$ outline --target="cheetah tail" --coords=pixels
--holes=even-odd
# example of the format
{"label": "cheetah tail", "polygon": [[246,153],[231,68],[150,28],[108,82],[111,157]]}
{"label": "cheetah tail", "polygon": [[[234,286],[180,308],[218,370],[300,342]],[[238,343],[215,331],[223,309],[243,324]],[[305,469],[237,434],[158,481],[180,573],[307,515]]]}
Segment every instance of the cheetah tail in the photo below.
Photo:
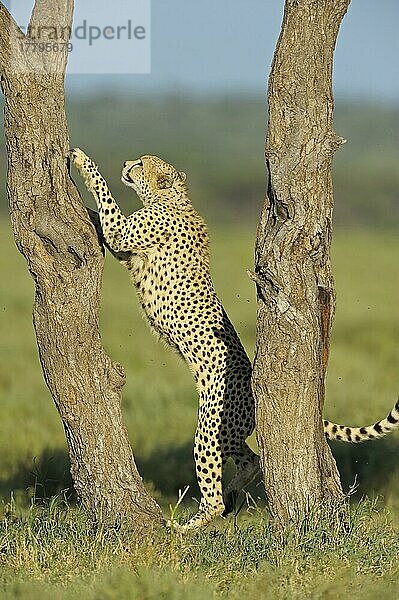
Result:
{"label": "cheetah tail", "polygon": [[374,439],[381,438],[395,429],[399,427],[399,399],[386,418],[372,425],[358,428],[359,427],[350,427],[332,423],[327,420],[324,421],[324,428],[325,436],[331,440],[337,440],[347,442],[357,443]]}

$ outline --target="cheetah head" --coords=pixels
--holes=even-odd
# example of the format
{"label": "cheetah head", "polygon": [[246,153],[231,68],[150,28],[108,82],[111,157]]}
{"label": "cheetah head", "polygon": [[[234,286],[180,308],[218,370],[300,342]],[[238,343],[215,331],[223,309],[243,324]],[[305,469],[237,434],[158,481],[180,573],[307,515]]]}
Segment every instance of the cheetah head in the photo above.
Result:
{"label": "cheetah head", "polygon": [[134,160],[125,162],[122,172],[122,182],[126,185],[134,189],[143,203],[148,204],[154,202],[176,200],[186,195],[185,181],[186,177],[185,173],[177,171],[174,167],[156,156],[146,155]]}

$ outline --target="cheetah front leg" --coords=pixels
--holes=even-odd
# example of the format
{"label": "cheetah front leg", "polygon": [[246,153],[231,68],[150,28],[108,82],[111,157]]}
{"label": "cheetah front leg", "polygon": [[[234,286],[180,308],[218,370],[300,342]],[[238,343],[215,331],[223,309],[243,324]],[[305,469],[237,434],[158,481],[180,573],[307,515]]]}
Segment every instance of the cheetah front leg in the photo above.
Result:
{"label": "cheetah front leg", "polygon": [[112,251],[116,253],[125,251],[123,247],[125,241],[129,236],[130,230],[128,218],[121,212],[108,187],[107,183],[100,173],[95,163],[79,148],[70,150],[69,155],[71,161],[79,171],[83,177],[87,188],[93,195],[99,210],[99,216],[102,232],[106,243]]}
{"label": "cheetah front leg", "polygon": [[[168,219],[158,212],[144,207],[134,212],[127,217],[121,212],[109,189],[105,180],[100,173],[95,163],[78,147],[69,151],[69,157],[83,177],[87,188],[93,195],[99,210],[98,215],[105,243],[118,259],[126,260],[125,253],[134,254],[145,252],[157,245],[165,243],[170,236]],[[148,233],[148,223],[152,224]]]}

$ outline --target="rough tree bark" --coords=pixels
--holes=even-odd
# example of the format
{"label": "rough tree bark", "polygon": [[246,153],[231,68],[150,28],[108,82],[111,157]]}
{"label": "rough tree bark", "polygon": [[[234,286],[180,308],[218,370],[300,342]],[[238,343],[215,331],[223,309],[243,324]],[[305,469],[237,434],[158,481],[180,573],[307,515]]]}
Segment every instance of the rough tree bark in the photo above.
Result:
{"label": "rough tree bark", "polygon": [[283,23],[273,62],[268,91],[269,120],[265,154],[269,178],[268,190],[257,233],[255,278],[258,295],[257,337],[253,376],[253,387],[257,410],[257,433],[266,490],[271,514],[277,525],[300,518],[311,508],[326,502],[343,498],[338,470],[323,434],[322,421],[330,332],[335,306],[334,286],[330,262],[333,199],[331,169],[334,152],[344,141],[335,134],[332,127],[333,102],[332,89],[333,54],[340,24],[351,0],[286,0]]}
{"label": "rough tree bark", "polygon": [[[82,505],[94,519],[113,524],[122,522],[137,531],[147,530],[163,521],[160,508],[145,490],[135,464],[121,413],[121,391],[125,378],[123,368],[108,357],[102,348],[98,323],[103,254],[97,235],[68,172],[66,159],[69,143],[64,103],[64,75],[67,58],[67,50],[44,52],[30,51],[25,38],[4,6],[0,3],[0,66],[2,87],[5,97],[5,133],[8,156],[8,196],[12,223],[16,244],[24,256],[35,283],[33,316],[40,358],[45,379],[62,420],[68,444],[74,485]],[[30,23],[35,31],[40,26],[63,28],[72,26],[73,0],[36,0]]]}

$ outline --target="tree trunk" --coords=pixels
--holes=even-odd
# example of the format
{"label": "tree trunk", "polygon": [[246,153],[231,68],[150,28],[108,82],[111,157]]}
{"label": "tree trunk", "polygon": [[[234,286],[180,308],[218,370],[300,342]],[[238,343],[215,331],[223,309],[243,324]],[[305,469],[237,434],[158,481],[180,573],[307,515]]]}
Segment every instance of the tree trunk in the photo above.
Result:
{"label": "tree trunk", "polygon": [[[93,518],[110,524],[123,523],[140,532],[162,522],[161,509],[145,490],[135,464],[121,413],[121,391],[125,378],[123,368],[108,357],[102,348],[98,323],[103,254],[96,232],[80,199],[79,194],[69,176],[66,159],[69,143],[64,103],[64,75],[67,57],[66,51],[21,53],[16,37],[26,41],[4,6],[0,4],[0,62],[2,86],[5,97],[5,133],[8,156],[8,194],[11,217],[16,244],[26,259],[35,284],[33,316],[40,358],[45,379],[62,420],[69,448],[72,475],[78,496],[83,506]],[[31,24],[62,27],[72,25],[73,0],[37,0],[32,15]]]}
{"label": "tree trunk", "polygon": [[300,518],[311,508],[343,497],[339,474],[323,434],[322,417],[331,325],[335,306],[335,294],[330,262],[333,198],[331,172],[333,154],[343,141],[332,130],[333,99],[332,94],[332,74],[333,54],[339,26],[351,0],[286,0],[282,29],[274,57],[268,90],[269,120],[266,144],[266,163],[269,175],[268,189],[258,228],[254,279],[257,283],[258,303],[256,354],[253,375],[253,387],[257,410],[257,433],[266,490],[271,513],[277,525]]}

